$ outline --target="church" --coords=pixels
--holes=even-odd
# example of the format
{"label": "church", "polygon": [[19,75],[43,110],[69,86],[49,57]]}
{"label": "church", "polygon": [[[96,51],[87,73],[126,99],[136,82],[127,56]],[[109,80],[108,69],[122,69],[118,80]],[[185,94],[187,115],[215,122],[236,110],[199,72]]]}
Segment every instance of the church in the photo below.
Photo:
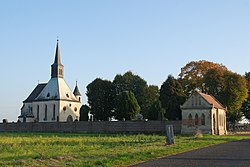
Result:
{"label": "church", "polygon": [[58,39],[57,41],[54,63],[51,66],[51,77],[48,83],[38,84],[28,97],[23,101],[23,105],[21,109],[21,114],[18,118],[18,122],[70,122],[74,121],[79,120],[80,115],[81,99],[81,94],[78,88],[77,82],[73,93],[67,84],[64,79],[64,67],[61,63],[61,59]]}

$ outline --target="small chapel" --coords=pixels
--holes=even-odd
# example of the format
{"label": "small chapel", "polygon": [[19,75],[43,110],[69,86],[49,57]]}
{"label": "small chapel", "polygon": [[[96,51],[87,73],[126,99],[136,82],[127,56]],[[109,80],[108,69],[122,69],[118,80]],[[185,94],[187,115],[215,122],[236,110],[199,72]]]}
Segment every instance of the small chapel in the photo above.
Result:
{"label": "small chapel", "polygon": [[216,98],[210,95],[197,91],[191,95],[181,107],[182,113],[182,124],[181,133],[184,134],[194,134],[198,130],[204,133],[215,135],[224,135],[227,133],[226,124],[226,114],[227,108],[220,103]]}
{"label": "small chapel", "polygon": [[57,40],[54,63],[51,66],[51,76],[50,80],[46,83],[38,84],[28,97],[23,101],[23,105],[21,109],[21,114],[18,118],[18,122],[70,122],[74,121],[79,120],[80,115],[81,99],[81,94],[77,85],[77,81],[73,93],[70,88],[67,84],[64,79],[64,67],[61,61],[60,51],[59,46],[59,41]]}

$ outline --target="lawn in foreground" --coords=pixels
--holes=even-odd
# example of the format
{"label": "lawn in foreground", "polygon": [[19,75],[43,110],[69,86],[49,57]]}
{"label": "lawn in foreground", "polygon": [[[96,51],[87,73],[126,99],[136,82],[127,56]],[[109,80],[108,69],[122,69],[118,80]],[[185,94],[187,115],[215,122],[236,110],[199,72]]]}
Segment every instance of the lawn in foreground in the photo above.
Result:
{"label": "lawn in foreground", "polygon": [[171,146],[166,146],[165,136],[157,135],[115,135],[93,134],[70,134],[48,133],[0,133],[0,166],[70,166],[127,166],[142,161],[171,154],[174,154],[202,147],[240,139],[247,138],[247,136],[216,136],[206,135],[202,138],[195,138],[191,136],[176,136],[175,139],[176,144]]}

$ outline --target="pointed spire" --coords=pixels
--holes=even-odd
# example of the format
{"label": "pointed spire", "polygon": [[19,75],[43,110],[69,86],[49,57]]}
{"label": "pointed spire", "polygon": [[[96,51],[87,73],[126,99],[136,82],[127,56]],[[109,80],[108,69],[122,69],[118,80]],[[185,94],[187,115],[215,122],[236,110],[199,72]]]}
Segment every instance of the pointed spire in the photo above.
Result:
{"label": "pointed spire", "polygon": [[59,41],[57,38],[57,41],[56,50],[54,63],[51,66],[51,77],[54,78],[63,78],[64,76],[64,67],[61,63],[60,52],[59,45]]}
{"label": "pointed spire", "polygon": [[61,64],[60,52],[59,45],[59,40],[57,39],[56,51],[55,56],[54,64]]}
{"label": "pointed spire", "polygon": [[74,90],[73,93],[75,96],[81,96],[81,94],[79,90],[77,85],[77,81],[76,80],[76,85]]}

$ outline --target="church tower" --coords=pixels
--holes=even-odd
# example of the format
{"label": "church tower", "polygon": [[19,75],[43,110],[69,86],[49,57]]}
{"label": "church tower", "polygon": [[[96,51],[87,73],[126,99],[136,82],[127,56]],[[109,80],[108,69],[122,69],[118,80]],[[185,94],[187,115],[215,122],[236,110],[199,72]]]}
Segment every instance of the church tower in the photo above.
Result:
{"label": "church tower", "polygon": [[57,40],[56,50],[54,64],[51,65],[51,78],[63,78],[64,76],[64,67],[61,63],[60,52],[59,45],[58,47],[59,43],[59,40]]}
{"label": "church tower", "polygon": [[76,85],[74,90],[73,93],[79,101],[80,103],[81,101],[81,94],[79,90],[77,85],[77,81],[76,80]]}

